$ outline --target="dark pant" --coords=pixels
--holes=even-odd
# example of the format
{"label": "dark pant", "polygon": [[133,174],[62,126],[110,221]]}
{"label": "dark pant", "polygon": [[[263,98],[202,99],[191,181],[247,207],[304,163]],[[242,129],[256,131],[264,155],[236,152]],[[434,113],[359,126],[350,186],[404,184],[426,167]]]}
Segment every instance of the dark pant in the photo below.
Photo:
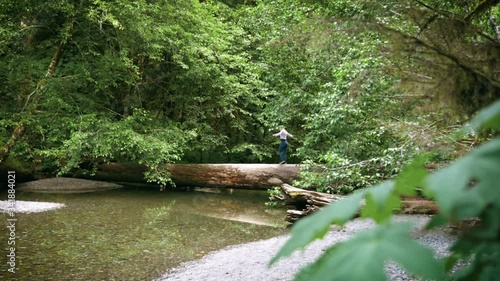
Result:
{"label": "dark pant", "polygon": [[284,139],[281,139],[281,142],[279,148],[279,153],[281,161],[285,161],[286,163],[287,158],[286,151],[288,146],[288,142]]}

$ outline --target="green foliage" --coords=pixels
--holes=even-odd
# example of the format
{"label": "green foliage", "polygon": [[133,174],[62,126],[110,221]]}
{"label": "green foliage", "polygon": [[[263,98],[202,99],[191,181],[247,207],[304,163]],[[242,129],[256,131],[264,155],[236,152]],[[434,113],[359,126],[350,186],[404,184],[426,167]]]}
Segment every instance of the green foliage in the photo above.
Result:
{"label": "green foliage", "polygon": [[[430,158],[426,155],[401,170],[414,155],[453,139],[443,136],[433,138],[457,124],[448,112],[451,103],[461,119],[499,98],[498,1],[404,1],[398,0],[364,1],[349,0],[321,1],[280,0],[242,1],[171,1],[121,0],[45,1],[7,0],[0,3],[0,137],[1,150],[11,138],[16,141],[9,151],[9,162],[25,169],[35,167],[43,172],[65,174],[95,168],[95,164],[110,161],[131,162],[149,167],[145,177],[149,181],[165,184],[171,180],[164,164],[172,162],[264,162],[272,160],[276,150],[269,132],[283,125],[295,136],[290,148],[291,159],[309,165],[297,186],[333,193],[349,193],[401,174],[394,180],[353,195],[333,209],[336,215],[318,213],[323,227],[304,219],[303,239],[298,246],[323,235],[331,222],[343,223],[354,216],[362,195],[367,203],[361,213],[385,224],[386,229],[379,228],[376,235],[400,241],[425,256],[427,252],[413,245],[406,236],[407,227],[388,223],[392,210],[398,206],[400,194],[411,194],[416,186],[442,204],[444,215],[436,217],[434,223],[479,215],[488,223],[485,232],[472,233],[477,238],[490,237],[499,199],[489,186],[495,183],[489,178],[498,164],[497,141],[493,141],[430,177],[420,165],[429,159],[448,161],[460,153],[444,148]],[[462,242],[457,245],[456,258],[467,258],[475,255],[469,275],[488,262],[497,246]],[[497,104],[480,113],[469,127],[476,131],[483,124],[492,129],[498,129]],[[389,249],[387,253],[371,257],[378,260],[400,257],[400,252]],[[345,246],[337,246],[324,261],[337,262],[334,253],[345,253]],[[372,245],[376,236],[365,234],[356,243]],[[444,108],[445,114],[429,114],[432,110]],[[411,272],[422,274],[421,262]],[[387,249],[387,240],[381,240],[380,249]],[[59,57],[58,64],[52,65],[52,60]],[[436,277],[434,270],[426,277]],[[413,267],[402,259],[404,266]],[[314,265],[310,269],[322,271]]]}
{"label": "green foliage", "polygon": [[253,144],[244,143],[233,147],[230,152],[234,157],[238,159],[238,162],[246,162],[250,163],[261,162],[266,159],[271,158],[271,154],[267,148],[261,145],[257,145]]}
{"label": "green foliage", "polygon": [[[178,139],[181,150],[168,160],[188,162],[267,162],[275,159],[275,150],[269,132],[285,125],[297,138],[290,147],[291,161],[305,161],[324,170],[322,175],[305,174],[301,186],[336,193],[345,193],[392,177],[417,149],[428,145],[415,140],[416,133],[405,127],[420,114],[422,123],[427,124],[427,95],[420,101],[401,97],[408,93],[419,96],[434,88],[428,80],[440,81],[438,89],[459,89],[458,101],[478,107],[498,95],[496,52],[489,43],[496,33],[488,15],[497,16],[500,10],[492,4],[462,22],[456,20],[479,5],[478,1],[469,4],[434,1],[407,6],[405,1],[270,1],[144,1],[119,0],[112,2],[99,0],[74,2],[64,0],[50,1],[6,1],[0,3],[0,59],[4,67],[0,71],[0,119],[8,121],[0,125],[0,143],[6,144],[19,124],[27,128],[12,149],[12,156],[29,167],[32,162],[46,171],[52,169],[54,160],[70,170],[81,166],[75,157],[100,153],[76,153],[66,156],[43,158],[35,152],[57,150],[71,139],[88,139],[94,133],[91,126],[81,125],[93,118],[100,120],[99,126],[110,126],[113,132],[101,136],[115,144],[122,144],[113,136],[120,127],[125,129],[121,136],[130,138],[135,144],[123,150],[142,155],[150,136],[156,144],[158,136],[127,129],[126,120],[137,109],[145,110],[151,118],[143,123],[151,131],[167,130],[186,137]],[[147,156],[152,175],[163,182],[169,175]],[[60,46],[62,55],[51,76],[45,76]],[[467,92],[478,94],[485,101],[467,97]],[[173,154],[159,145],[153,150]],[[406,86],[416,80],[418,87]],[[113,152],[115,158],[128,158]],[[131,155],[130,161],[140,161]]]}
{"label": "green foliage", "polygon": [[274,208],[278,206],[278,202],[274,201],[267,201],[269,202],[265,202],[265,204],[266,206]]}
{"label": "green foliage", "polygon": [[[383,54],[378,50],[387,44],[381,35],[369,29],[362,30],[357,28],[358,24],[344,20],[341,15],[352,16],[363,12],[364,6],[355,1],[334,1],[334,7],[322,7],[316,3],[293,1],[261,1],[251,13],[252,17],[241,20],[256,43],[265,42],[254,54],[266,63],[266,71],[262,79],[265,84],[263,90],[268,101],[261,117],[270,128],[284,125],[291,131],[301,136],[291,148],[291,153],[313,167],[310,172],[303,173],[297,185],[306,188],[314,188],[331,193],[348,193],[354,190],[391,177],[413,155],[416,144],[399,131],[395,130],[390,116],[402,119],[405,112],[400,110],[400,103],[392,97],[402,94],[392,89],[396,81],[382,71],[386,66]],[[336,18],[324,18],[329,9],[335,9]],[[324,172],[317,174],[318,169]]]}
{"label": "green foliage", "polygon": [[[34,162],[37,168],[50,173],[56,166],[60,168],[59,173],[65,173],[81,167],[80,163],[96,156],[101,160],[130,161],[150,167],[147,178],[157,182],[168,181],[169,176],[160,163],[184,160],[195,162],[238,160],[259,161],[269,156],[269,150],[259,150],[265,141],[255,113],[263,106],[258,92],[260,64],[253,62],[247,51],[250,43],[241,27],[232,23],[234,11],[219,2],[159,2],[122,0],[111,3],[97,0],[76,2],[60,1],[4,1],[0,6],[0,31],[2,38],[0,45],[0,59],[5,67],[0,70],[0,119],[9,121],[0,125],[0,144],[4,145],[20,123],[26,129],[11,150],[11,157],[26,163]],[[145,131],[132,126],[130,117],[137,118],[136,108],[148,113],[149,118],[141,121]],[[61,58],[50,77],[45,76],[51,60],[61,45]]]}
{"label": "green foliage", "polygon": [[271,207],[277,207],[278,205],[278,200],[273,200],[276,198],[282,198],[283,194],[281,188],[276,186],[267,190],[267,193],[269,196],[270,201],[266,202],[265,203],[266,206]]}
{"label": "green foliage", "polygon": [[317,164],[311,161],[304,162],[306,166],[300,173],[300,180],[294,182],[294,185],[307,189],[315,189],[321,192],[336,194],[348,194],[355,190],[369,186],[390,178],[396,175],[400,172],[400,168],[415,152],[409,149],[406,149],[402,148],[389,148],[381,152],[383,156],[372,158],[358,162],[354,162],[335,153],[330,152],[319,159],[324,164]]}
{"label": "green foliage", "polygon": [[179,160],[189,136],[184,134],[173,125],[163,124],[161,129],[151,121],[146,111],[138,110],[132,115],[119,121],[106,120],[94,115],[83,116],[77,130],[71,132],[69,138],[63,141],[61,147],[46,149],[41,149],[38,153],[47,159],[52,159],[57,166],[60,175],[68,173],[79,167],[85,159],[97,159],[94,163],[114,161],[137,163],[148,167],[145,177],[148,181],[163,184],[170,182],[170,176],[164,165]]}
{"label": "green foliage", "polygon": [[[440,207],[440,215],[458,220],[479,216],[486,208],[493,207],[500,199],[500,192],[492,187],[497,184],[496,174],[498,170],[497,162],[500,156],[500,139],[495,139],[478,148],[439,172],[429,177],[427,190],[428,195],[433,197],[438,203]],[[443,183],[443,179],[448,180]]]}
{"label": "green foliage", "polygon": [[268,189],[267,192],[269,196],[279,196],[283,193],[282,192],[280,187],[275,187]]}
{"label": "green foliage", "polygon": [[[264,95],[268,101],[260,117],[270,128],[284,123],[290,130],[303,136],[290,153],[325,172],[321,174],[305,173],[298,185],[307,188],[317,188],[329,192],[346,193],[392,177],[420,149],[427,149],[437,145],[435,139],[423,135],[432,135],[429,130],[435,130],[434,136],[454,123],[456,116],[432,115],[427,112],[437,109],[449,111],[450,104],[456,105],[458,117],[463,117],[498,97],[497,52],[490,50],[495,32],[484,10],[477,14],[479,21],[461,22],[455,19],[465,17],[466,11],[473,11],[478,3],[445,3],[441,1],[418,2],[409,5],[404,1],[347,1],[262,1],[250,11],[249,16],[240,20],[251,35],[250,39],[260,47],[252,53],[265,63],[266,70],[262,78]],[[418,132],[411,124],[430,126],[424,134]],[[442,159],[452,160],[457,154],[441,152]],[[491,4],[491,15],[498,15],[498,9]],[[436,105],[425,104],[433,96]]]}
{"label": "green foliage", "polygon": [[[385,280],[386,276],[384,269],[385,262],[389,260],[395,260],[403,266],[410,272],[422,277],[435,280],[443,280],[444,274],[444,263],[435,259],[431,250],[423,247],[416,241],[410,238],[408,234],[411,228],[410,224],[382,224],[371,230],[363,232],[358,234],[347,242],[336,244],[325,252],[320,259],[313,264],[302,269],[296,276],[296,280],[313,280],[317,281],[332,280],[351,280],[355,281],[368,280]],[[332,273],[332,268],[337,269]]]}
{"label": "green foliage", "polygon": [[500,130],[500,116],[496,114],[500,111],[500,103],[497,101],[490,106],[479,112],[475,118],[471,121],[469,125],[465,127],[457,133],[456,138],[462,136],[467,133],[471,134],[477,131],[481,131],[482,128],[498,131]]}
{"label": "green foliage", "polygon": [[298,249],[302,248],[311,242],[319,238],[321,238],[329,231],[331,224],[343,225],[349,220],[353,218],[357,213],[359,209],[361,201],[364,195],[364,191],[360,191],[352,194],[342,200],[328,206],[324,208],[324,210],[315,213],[310,216],[300,220],[294,225],[291,232],[292,236],[271,261],[271,263],[276,262],[279,258],[288,256]]}
{"label": "green foliage", "polygon": [[[385,182],[377,186],[357,192],[298,222],[292,229],[292,238],[279,250],[272,263],[313,241],[324,236],[332,223],[341,225],[353,218],[360,208],[361,199],[365,196],[367,201],[361,211],[362,217],[375,219],[380,225],[366,232],[358,233],[350,241],[338,243],[324,253],[321,258],[295,276],[297,280],[386,280],[383,270],[385,260],[392,260],[417,276],[435,280],[492,280],[493,276],[498,273],[499,241],[500,222],[497,215],[500,210],[500,194],[497,187],[498,171],[500,167],[500,139],[496,138],[478,148],[449,166],[430,175],[421,165],[431,156],[424,155],[416,159],[393,181]],[[422,188],[427,195],[436,200],[440,211],[431,221],[427,227],[431,228],[448,223],[455,223],[468,218],[480,218],[481,225],[461,234],[451,250],[450,256],[438,262],[429,249],[411,240],[408,233],[409,229],[407,225],[396,224],[390,221],[393,208],[398,207],[401,195],[412,195],[417,187]],[[500,101],[482,111],[471,123],[482,129],[498,129],[498,123],[494,122],[500,115],[498,108]],[[450,276],[447,270],[453,267],[458,260],[469,261],[468,265],[458,270]],[[357,270],[360,263],[364,265],[362,271]],[[406,249],[410,249],[412,254],[410,259]],[[332,273],[331,268],[339,269]]]}

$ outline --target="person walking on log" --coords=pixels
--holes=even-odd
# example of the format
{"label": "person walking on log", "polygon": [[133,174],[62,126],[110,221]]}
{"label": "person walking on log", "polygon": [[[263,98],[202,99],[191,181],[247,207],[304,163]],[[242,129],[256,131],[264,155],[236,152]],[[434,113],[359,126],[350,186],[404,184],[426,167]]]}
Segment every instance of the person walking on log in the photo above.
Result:
{"label": "person walking on log", "polygon": [[285,128],[282,128],[280,132],[273,134],[273,136],[279,136],[281,141],[278,151],[280,156],[281,161],[280,164],[286,164],[287,157],[286,153],[288,145],[287,138],[288,137],[292,137],[293,139],[293,135],[292,135],[285,130]]}

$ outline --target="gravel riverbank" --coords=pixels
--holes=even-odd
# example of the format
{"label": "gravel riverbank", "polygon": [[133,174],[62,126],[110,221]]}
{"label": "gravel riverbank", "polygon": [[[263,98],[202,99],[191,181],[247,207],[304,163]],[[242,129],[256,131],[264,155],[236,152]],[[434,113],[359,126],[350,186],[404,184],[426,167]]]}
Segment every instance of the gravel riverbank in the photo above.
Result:
{"label": "gravel riverbank", "polygon": [[[177,268],[173,269],[155,281],[186,281],[190,280],[219,281],[223,280],[254,281],[284,281],[293,280],[293,276],[304,266],[312,262],[320,256],[323,251],[333,244],[347,239],[358,231],[373,227],[374,223],[367,220],[357,219],[348,223],[342,228],[333,228],[324,239],[315,241],[302,251],[297,251],[289,257],[281,260],[269,268],[268,263],[290,236],[285,236],[234,246],[211,253],[200,259],[182,264]],[[437,256],[444,256],[456,238],[445,228],[431,231],[424,231],[420,230],[430,218],[424,215],[400,215],[393,218],[397,221],[411,221],[415,223],[415,229],[411,234],[419,242],[428,246],[434,250]],[[386,271],[389,279],[394,281],[417,280],[410,277],[400,268],[393,264],[388,264]]]}

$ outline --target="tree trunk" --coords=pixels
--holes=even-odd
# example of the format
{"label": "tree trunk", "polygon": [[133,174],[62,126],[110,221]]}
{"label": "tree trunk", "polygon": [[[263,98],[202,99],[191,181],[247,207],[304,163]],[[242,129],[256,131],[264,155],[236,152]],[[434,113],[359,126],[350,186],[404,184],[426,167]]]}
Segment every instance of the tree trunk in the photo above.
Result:
{"label": "tree trunk", "polygon": [[[37,105],[40,98],[42,94],[42,90],[46,83],[46,79],[51,77],[55,71],[58,64],[62,56],[63,51],[64,47],[64,42],[60,42],[52,58],[45,75],[45,79],[43,79],[37,83],[36,89],[29,95],[25,103],[25,105],[22,111],[26,111],[25,116],[29,116]],[[0,164],[4,163],[7,159],[10,154],[11,150],[15,144],[15,142],[22,138],[25,131],[25,123],[21,119],[14,128],[13,132],[9,140],[0,151]],[[30,103],[30,99],[32,95],[34,95],[32,100]]]}
{"label": "tree trunk", "polygon": [[[285,183],[291,184],[294,180],[298,180],[299,165],[289,164],[169,164],[168,167],[172,180],[177,186],[206,187],[236,188],[247,189],[260,189],[265,190],[272,187],[281,185]],[[147,169],[145,167],[134,165],[127,165],[119,163],[100,164],[96,175],[92,179],[108,180],[130,182],[144,182],[144,178],[143,174]]]}
{"label": "tree trunk", "polygon": [[283,201],[287,205],[293,205],[295,209],[291,210],[287,210],[285,220],[292,223],[303,217],[304,217],[313,213],[325,206],[344,198],[344,196],[339,195],[335,195],[319,192],[301,189],[287,184],[281,184],[282,196],[274,196],[269,199],[272,201]]}
{"label": "tree trunk", "polygon": [[0,165],[4,163],[10,154],[10,152],[16,141],[21,138],[24,132],[25,128],[24,124],[21,122],[19,122],[14,129],[14,130],[10,138],[5,144],[1,151],[0,152]]}
{"label": "tree trunk", "polygon": [[[335,195],[302,189],[294,187],[288,184],[281,185],[282,195],[280,196],[274,196],[269,199],[272,201],[282,201],[287,205],[292,205],[296,208],[292,210],[288,210],[285,219],[286,221],[293,222],[303,217],[313,213],[325,206],[344,198],[342,195]],[[407,197],[401,199],[401,209],[397,212],[407,214],[434,214],[438,212],[437,205],[432,201],[423,198],[415,197]]]}
{"label": "tree trunk", "polygon": [[279,186],[285,183],[291,183],[298,178],[299,165],[277,164],[172,164],[168,166],[173,180],[177,185],[192,186],[219,187],[247,188],[256,189],[267,189],[274,186]]}

